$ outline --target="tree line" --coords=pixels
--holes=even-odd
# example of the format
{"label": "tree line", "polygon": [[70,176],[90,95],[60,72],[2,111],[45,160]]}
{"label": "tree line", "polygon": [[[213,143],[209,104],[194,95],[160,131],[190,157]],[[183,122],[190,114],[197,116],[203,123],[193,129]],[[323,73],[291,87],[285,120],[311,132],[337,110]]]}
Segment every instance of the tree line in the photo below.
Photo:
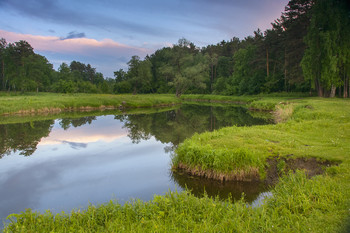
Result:
{"label": "tree line", "polygon": [[224,41],[201,48],[184,38],[171,47],[165,47],[142,59],[135,55],[130,60],[126,71],[122,69],[114,72],[114,79],[108,78],[104,80],[103,75],[90,66],[74,61],[68,66],[64,62],[56,72],[45,57],[35,54],[28,42],[22,41],[7,45],[3,38],[0,43],[1,75],[0,80],[4,90],[72,92],[107,93],[172,93],[179,97],[183,94],[206,94],[239,95],[278,92],[304,92],[325,97],[333,97],[337,95],[345,98],[350,96],[350,15],[349,6],[345,0],[290,0],[281,16],[272,23],[272,28],[263,32],[258,29],[252,35],[241,40],[235,37],[228,41]]}
{"label": "tree line", "polygon": [[114,79],[105,79],[101,73],[97,72],[90,64],[86,65],[77,61],[72,61],[69,66],[65,63],[62,63],[56,72],[53,67],[45,57],[35,53],[31,45],[27,42],[22,40],[12,43],[7,43],[5,39],[1,37],[0,42],[0,90],[7,91],[19,91],[24,92],[33,91],[69,93],[74,93],[78,92],[87,93],[110,93],[113,91]]}
{"label": "tree line", "polygon": [[133,56],[129,62],[127,71],[120,70],[115,72],[116,83],[115,91],[125,93],[174,93],[178,96],[184,93],[199,93],[208,94],[239,95],[278,92],[304,92],[321,96],[333,97],[337,94],[343,97],[349,97],[350,51],[350,12],[346,0],[290,0],[280,18],[272,22],[272,28],[265,31],[256,30],[253,35],[242,40],[235,38],[202,48],[198,48],[191,42],[183,38],[171,47],[165,47],[146,57],[142,60],[137,56]]}

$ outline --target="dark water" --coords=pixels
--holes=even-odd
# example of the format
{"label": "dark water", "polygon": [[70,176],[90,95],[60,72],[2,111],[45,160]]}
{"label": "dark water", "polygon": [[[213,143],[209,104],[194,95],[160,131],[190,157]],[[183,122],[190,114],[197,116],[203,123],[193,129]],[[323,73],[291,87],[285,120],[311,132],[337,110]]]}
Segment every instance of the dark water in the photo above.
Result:
{"label": "dark water", "polygon": [[211,131],[225,126],[240,125],[267,124],[266,120],[252,117],[244,108],[230,107],[220,107],[193,105],[184,105],[177,109],[149,114],[109,115],[38,121],[28,123],[0,125],[0,219],[3,220],[8,214],[22,212],[27,208],[42,212],[49,208],[52,212],[68,211],[79,208],[86,208],[89,203],[97,205],[113,199],[121,203],[136,197],[146,201],[152,199],[154,194],[163,194],[170,190],[182,190],[186,187],[196,195],[201,196],[205,189],[209,196],[219,195],[222,199],[230,196],[239,199],[244,191],[247,201],[253,201],[265,190],[264,186],[258,183],[248,183],[240,182],[223,184],[215,181],[199,179],[182,174],[171,172],[171,154],[178,144],[196,132]]}

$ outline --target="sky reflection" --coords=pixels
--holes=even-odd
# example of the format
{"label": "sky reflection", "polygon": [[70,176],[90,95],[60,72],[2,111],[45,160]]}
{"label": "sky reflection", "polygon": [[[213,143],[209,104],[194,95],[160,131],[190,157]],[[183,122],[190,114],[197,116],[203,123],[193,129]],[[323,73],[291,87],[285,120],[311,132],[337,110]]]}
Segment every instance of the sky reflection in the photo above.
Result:
{"label": "sky reflection", "polygon": [[18,124],[0,125],[0,219],[3,220],[8,214],[22,212],[27,208],[42,212],[49,209],[55,213],[63,211],[69,212],[73,209],[86,208],[89,203],[96,205],[107,202],[112,199],[122,203],[133,198],[138,198],[146,201],[152,199],[155,193],[161,195],[170,190],[182,190],[187,186],[195,195],[199,196],[203,194],[204,188],[211,195],[226,198],[229,193],[235,194],[239,199],[242,192],[251,193],[250,200],[254,200],[262,190],[255,184],[224,184],[210,181],[194,179],[186,175],[172,174],[170,170],[171,156],[170,152],[180,143],[197,132],[211,131],[226,126],[235,125],[239,126],[269,123],[265,120],[253,117],[245,109],[233,107],[221,107],[190,105],[184,105],[173,110],[148,114],[93,116],[55,120],[49,120]]}
{"label": "sky reflection", "polygon": [[169,170],[170,157],[164,155],[164,148],[167,144],[162,144],[153,137],[146,141],[142,141],[137,144],[133,144],[127,134],[127,129],[122,128],[123,124],[112,116],[101,116],[91,123],[75,128],[71,127],[64,131],[56,120],[49,136],[41,140],[35,152],[29,157],[14,154],[0,159],[0,183],[1,187],[0,194],[0,217],[5,218],[8,214],[22,211],[26,208],[42,211],[49,209],[55,212],[68,211],[74,208],[84,208],[89,203],[98,204],[114,199],[123,202],[133,198],[139,198],[145,200],[151,199],[154,194],[162,194],[170,188],[174,190],[175,184],[169,181]]}

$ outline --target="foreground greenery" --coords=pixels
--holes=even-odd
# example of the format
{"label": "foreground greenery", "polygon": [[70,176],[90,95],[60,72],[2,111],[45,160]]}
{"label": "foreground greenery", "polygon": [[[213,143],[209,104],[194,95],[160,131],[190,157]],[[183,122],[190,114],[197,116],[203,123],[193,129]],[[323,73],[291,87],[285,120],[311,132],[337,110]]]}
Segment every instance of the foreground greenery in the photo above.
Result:
{"label": "foreground greenery", "polygon": [[274,196],[266,201],[263,205],[254,208],[241,201],[233,203],[228,200],[224,202],[217,200],[213,200],[207,197],[197,198],[187,192],[180,193],[170,192],[163,196],[155,196],[152,201],[146,202],[135,200],[122,205],[112,202],[99,206],[90,206],[84,211],[74,210],[69,215],[64,213],[54,214],[48,211],[44,215],[27,210],[19,214],[14,214],[8,217],[12,222],[5,228],[3,232],[338,232],[345,231],[347,220],[346,216],[349,212],[349,185],[346,181],[350,179],[348,170],[349,166],[329,170],[328,175],[315,177],[311,180],[306,178],[305,174],[301,172],[284,177],[272,192]]}
{"label": "foreground greenery", "polygon": [[[342,99],[299,98],[291,97],[265,97],[258,96],[246,97],[194,96],[183,96],[184,99],[223,100],[233,102],[238,100],[245,101],[249,107],[257,109],[274,110],[279,123],[272,125],[245,127],[231,127],[216,131],[193,136],[182,144],[177,151],[178,157],[174,157],[174,163],[181,161],[193,166],[199,166],[224,172],[255,167],[263,174],[266,161],[269,156],[315,157],[321,160],[337,161],[340,165],[327,168],[325,174],[308,179],[302,171],[285,174],[272,190],[273,196],[267,199],[261,206],[249,207],[243,200],[236,202],[213,200],[208,197],[196,198],[188,192],[181,193],[170,192],[163,196],[156,196],[149,203],[137,200],[122,205],[112,202],[99,206],[91,206],[85,210],[75,210],[69,214],[35,213],[30,210],[9,216],[11,222],[5,227],[4,232],[87,232],[132,232],[235,232],[344,232],[349,229],[350,203],[350,136],[350,102]],[[153,98],[171,102],[172,98],[160,95]],[[135,98],[144,100],[143,95]]]}

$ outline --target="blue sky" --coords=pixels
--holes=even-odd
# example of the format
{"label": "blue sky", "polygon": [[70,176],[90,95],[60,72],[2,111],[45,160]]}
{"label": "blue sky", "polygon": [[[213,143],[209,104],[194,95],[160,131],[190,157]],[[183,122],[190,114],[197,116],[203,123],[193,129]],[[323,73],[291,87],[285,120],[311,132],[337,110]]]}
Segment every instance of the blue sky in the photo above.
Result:
{"label": "blue sky", "polygon": [[31,44],[36,52],[47,57],[56,69],[63,62],[69,63],[73,60],[89,63],[106,77],[113,77],[113,72],[121,68],[127,69],[127,63],[134,54],[142,58],[165,46],[170,46],[177,43],[178,39],[185,38],[200,47],[237,37],[241,39],[252,34],[259,27],[262,31],[271,27],[270,23],[280,16],[288,2],[287,0],[153,0],[86,0],[82,1],[72,0],[0,0],[0,37],[4,37],[9,42],[25,40]]}

